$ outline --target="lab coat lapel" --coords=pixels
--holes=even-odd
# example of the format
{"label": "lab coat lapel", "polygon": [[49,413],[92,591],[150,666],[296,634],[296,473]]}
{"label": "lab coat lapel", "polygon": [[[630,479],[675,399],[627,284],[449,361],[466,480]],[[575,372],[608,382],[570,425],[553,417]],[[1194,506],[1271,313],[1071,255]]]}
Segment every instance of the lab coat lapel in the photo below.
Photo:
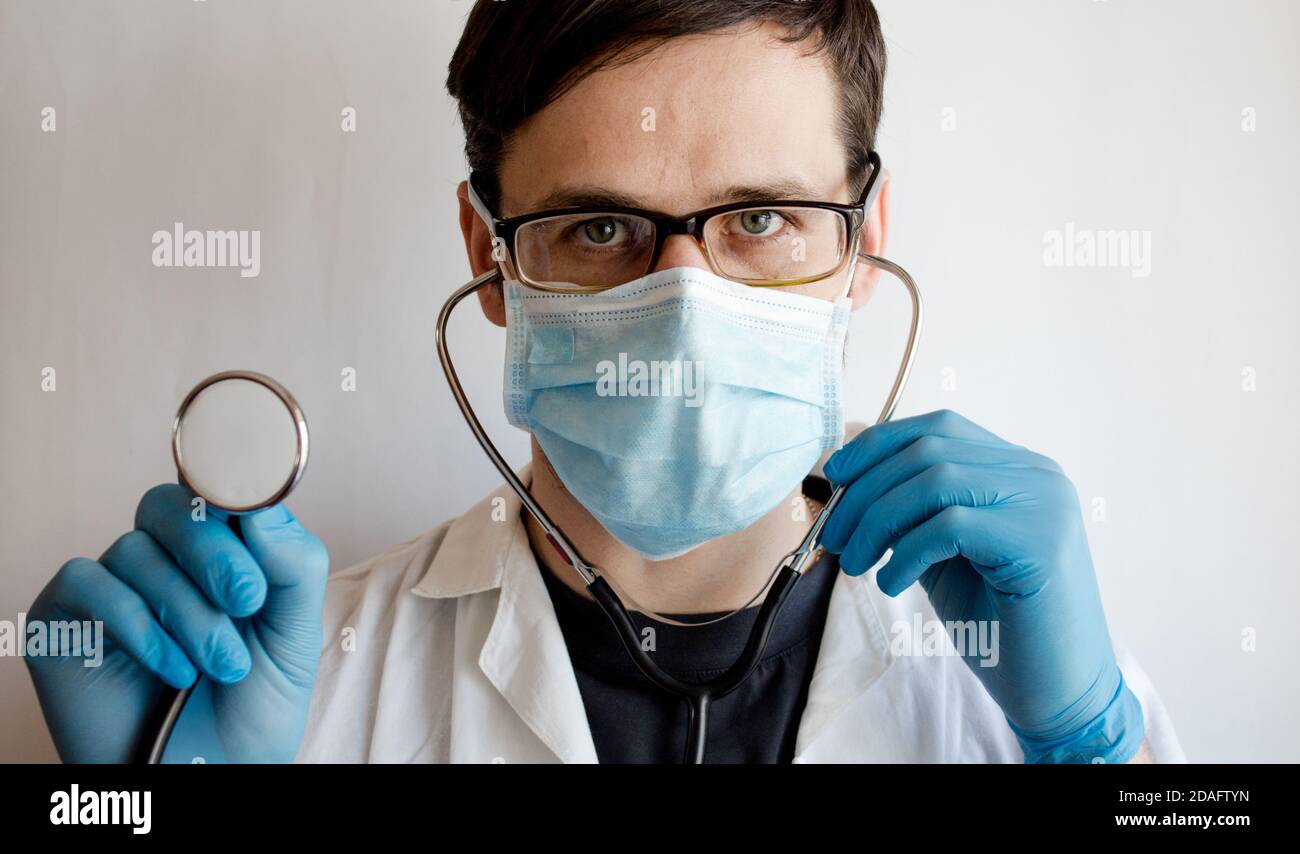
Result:
{"label": "lab coat lapel", "polygon": [[[450,761],[459,762],[596,762],[596,754],[579,689],[560,627],[521,519],[522,503],[504,484],[452,523],[431,565],[413,592],[423,597],[455,600],[456,613],[451,701]],[[530,483],[530,465],[518,472],[523,483]]]}
{"label": "lab coat lapel", "polygon": [[800,760],[821,736],[837,728],[839,716],[861,695],[874,684],[893,663],[882,621],[868,591],[869,575],[850,577],[837,569],[838,576],[834,583],[816,664],[796,739],[796,762]]}
{"label": "lab coat lapel", "polygon": [[505,699],[516,715],[557,758],[566,763],[595,763],[597,757],[577,681],[555,613],[538,566],[525,537],[511,545],[513,553],[506,562],[495,618],[478,659],[478,666]]}
{"label": "lab coat lapel", "polygon": [[[834,583],[809,693],[796,739],[796,762],[805,754],[818,738],[834,727],[841,712],[880,678],[893,662],[882,620],[872,598],[870,586],[874,586],[874,577],[870,571],[854,578],[839,571],[836,561],[837,578]],[[852,422],[846,424],[845,445],[866,428],[864,423]],[[833,452],[827,451],[811,473],[824,479],[823,466]]]}

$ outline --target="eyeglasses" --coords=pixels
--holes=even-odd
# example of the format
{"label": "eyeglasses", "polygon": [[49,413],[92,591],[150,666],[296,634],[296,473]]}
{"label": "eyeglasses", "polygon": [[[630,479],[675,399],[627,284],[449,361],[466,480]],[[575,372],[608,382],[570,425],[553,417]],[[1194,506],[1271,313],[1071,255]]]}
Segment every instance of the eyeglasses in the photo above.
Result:
{"label": "eyeglasses", "polygon": [[494,245],[507,249],[518,277],[526,284],[545,291],[592,292],[609,289],[646,275],[656,265],[668,236],[685,235],[696,238],[714,274],[740,283],[755,286],[789,286],[815,282],[842,272],[855,253],[854,245],[879,188],[880,158],[874,151],[867,155],[871,173],[857,203],[850,205],[818,201],[781,200],[732,203],[708,208],[680,217],[642,209],[622,207],[574,207],[540,211],[506,219],[498,218],[484,203],[474,175],[470,176],[469,200],[493,233]]}

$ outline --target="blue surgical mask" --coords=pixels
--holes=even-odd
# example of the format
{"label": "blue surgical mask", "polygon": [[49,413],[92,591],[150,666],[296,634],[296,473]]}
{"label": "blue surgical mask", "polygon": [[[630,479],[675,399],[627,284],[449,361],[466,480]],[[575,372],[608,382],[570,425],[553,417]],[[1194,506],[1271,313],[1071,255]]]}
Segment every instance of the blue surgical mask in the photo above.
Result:
{"label": "blue surgical mask", "polygon": [[661,560],[683,554],[709,540],[744,529],[774,509],[814,467],[825,450],[837,448],[843,438],[842,385],[843,348],[850,311],[847,295],[833,302],[776,288],[744,286],[695,267],[667,269],[599,293],[552,293],[529,288],[516,281],[506,282],[507,346],[504,400],[509,422],[531,432],[568,491],[618,540],[645,558]]}

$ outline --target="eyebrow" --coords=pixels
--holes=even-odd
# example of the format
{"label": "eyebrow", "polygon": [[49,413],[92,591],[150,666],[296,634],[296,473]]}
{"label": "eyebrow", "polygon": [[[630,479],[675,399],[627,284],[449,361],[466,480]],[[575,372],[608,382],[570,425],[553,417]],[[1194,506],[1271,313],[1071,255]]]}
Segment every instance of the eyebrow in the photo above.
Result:
{"label": "eyebrow", "polygon": [[[798,200],[815,200],[818,194],[807,184],[797,179],[784,179],[767,183],[752,185],[733,185],[710,195],[706,200],[706,208],[734,202],[759,202],[783,199]],[[573,207],[611,207],[646,208],[644,200],[632,195],[596,186],[580,186],[559,189],[542,198],[537,204],[536,210],[559,209]]]}

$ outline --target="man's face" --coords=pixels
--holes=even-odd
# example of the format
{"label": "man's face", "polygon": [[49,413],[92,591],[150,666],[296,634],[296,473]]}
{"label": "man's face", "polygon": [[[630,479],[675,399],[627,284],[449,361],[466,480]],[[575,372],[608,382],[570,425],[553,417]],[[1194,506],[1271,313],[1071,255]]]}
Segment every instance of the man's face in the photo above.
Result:
{"label": "man's face", "polygon": [[[781,30],[766,26],[673,40],[637,61],[597,71],[535,115],[512,135],[500,169],[500,216],[509,217],[549,208],[608,203],[615,197],[622,204],[679,215],[736,200],[789,198],[841,202],[854,202],[846,171],[847,159],[838,126],[839,87],[822,55],[804,56],[809,43],[787,44],[774,40]],[[655,269],[689,266],[709,269],[701,247],[690,236],[668,238]],[[490,238],[464,202],[462,189],[462,222],[476,275],[490,266]],[[861,249],[877,255],[883,250],[887,183],[863,233]],[[844,273],[827,280],[783,289],[833,299],[844,291]],[[866,300],[874,283],[871,268],[859,263],[853,293],[855,309]],[[484,309],[494,321],[502,322],[498,292],[484,295]]]}

